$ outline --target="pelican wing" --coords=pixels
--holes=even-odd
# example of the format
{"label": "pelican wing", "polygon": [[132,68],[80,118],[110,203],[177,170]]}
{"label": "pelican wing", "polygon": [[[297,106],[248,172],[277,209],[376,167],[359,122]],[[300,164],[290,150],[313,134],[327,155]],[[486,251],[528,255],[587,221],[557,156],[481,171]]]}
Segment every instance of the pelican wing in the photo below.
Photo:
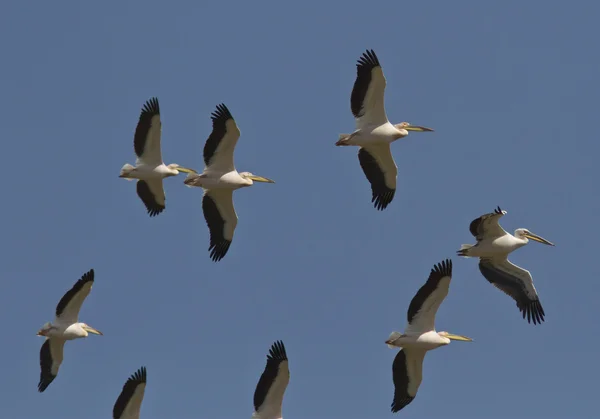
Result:
{"label": "pelican wing", "polygon": [[377,210],[384,210],[392,201],[394,197],[396,189],[397,167],[392,156],[389,143],[382,145],[372,145],[360,148],[358,154],[360,165],[368,181],[370,182],[372,191],[372,202]]}
{"label": "pelican wing", "polygon": [[68,324],[77,323],[79,312],[84,301],[90,292],[94,281],[94,271],[93,269],[83,274],[81,278],[76,282],[70,290],[66,292],[57,305],[55,314],[57,322]]}
{"label": "pelican wing", "polygon": [[388,121],[384,106],[384,94],[386,85],[386,81],[380,64],[378,58],[373,50],[367,50],[359,59],[357,65],[357,75],[351,95],[351,109],[356,121],[356,125],[358,129],[366,126],[381,125]]}
{"label": "pelican wing", "polygon": [[137,165],[144,164],[155,166],[163,163],[161,152],[161,126],[159,102],[157,98],[153,97],[146,102],[142,109],[136,129],[134,137],[134,149],[137,156]]}
{"label": "pelican wing", "polygon": [[480,273],[493,285],[514,299],[518,308],[522,312],[523,318],[527,317],[529,324],[533,320],[534,324],[543,323],[545,314],[532,280],[530,272],[513,264],[504,257],[498,257],[494,258],[481,258],[479,264]]}
{"label": "pelican wing", "polygon": [[40,364],[41,370],[40,379],[38,385],[38,391],[43,393],[46,389],[56,377],[63,359],[63,352],[65,340],[56,338],[46,338],[46,339],[41,348],[40,353]]}
{"label": "pelican wing", "polygon": [[232,241],[238,218],[234,208],[233,199],[233,190],[207,190],[204,194],[202,204],[203,212],[210,234],[210,242],[209,249],[211,259],[216,262],[222,259],[228,251]]}
{"label": "pelican wing", "polygon": [[498,207],[491,213],[485,214],[472,221],[469,228],[472,235],[479,241],[485,238],[493,238],[502,236],[508,234],[499,224],[499,218],[507,213]]}
{"label": "pelican wing", "polygon": [[452,275],[452,260],[446,259],[432,268],[429,276],[426,282],[418,291],[412,300],[407,311],[408,329],[405,333],[414,332],[423,333],[434,330],[435,326],[435,317],[438,310],[448,293]]}
{"label": "pelican wing", "polygon": [[422,380],[422,375],[423,361],[427,350],[412,348],[399,350],[394,360],[392,370],[393,374],[394,392],[394,397],[391,406],[391,411],[395,413],[401,410],[413,401],[417,394],[417,392]]}
{"label": "pelican wing", "polygon": [[205,144],[204,151],[204,159],[207,170],[225,173],[235,170],[233,155],[235,147],[240,136],[240,132],[235,121],[227,107],[223,104],[219,104],[211,115],[213,129]]}
{"label": "pelican wing", "polygon": [[143,399],[146,385],[146,367],[141,367],[126,381],[119,396],[116,401],[113,410],[113,419],[139,419],[140,415],[141,404]]}
{"label": "pelican wing", "polygon": [[285,347],[282,341],[276,341],[271,347],[267,359],[267,363],[255,390],[254,397],[254,404],[255,412],[253,417],[268,418],[282,418],[282,403],[285,391],[288,384],[290,375],[288,365],[288,360]]}
{"label": "pelican wing", "polygon": [[144,204],[150,217],[160,214],[166,207],[165,200],[166,202],[162,179],[153,179],[149,180],[138,180],[137,185],[137,193],[139,197]]}

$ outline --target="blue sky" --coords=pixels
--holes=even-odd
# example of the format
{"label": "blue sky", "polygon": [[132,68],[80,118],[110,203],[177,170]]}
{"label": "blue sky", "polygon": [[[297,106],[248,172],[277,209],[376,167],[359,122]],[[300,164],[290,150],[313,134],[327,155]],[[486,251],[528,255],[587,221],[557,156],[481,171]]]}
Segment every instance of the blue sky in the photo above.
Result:
{"label": "blue sky", "polygon": [[[290,359],[291,378],[284,402],[284,418],[387,419],[393,392],[391,365],[396,352],[383,344],[391,331],[404,329],[408,304],[436,262],[453,257],[454,275],[449,294],[438,313],[437,328],[473,337],[474,344],[456,342],[426,355],[423,381],[416,400],[396,416],[408,418],[592,417],[596,410],[599,284],[598,249],[598,109],[600,62],[597,2],[397,2],[378,2],[373,10],[363,2],[168,2],[151,0],[144,2],[8,2],[0,16],[0,44],[3,55],[0,82],[4,153],[0,301],[4,321],[0,417],[18,419],[41,418],[108,418],[125,379],[141,365],[148,367],[148,385],[142,409],[143,419],[250,418],[253,392],[272,341],[283,339]],[[164,162],[202,169],[202,148],[210,130],[210,114],[221,101],[230,108],[242,132],[235,156],[237,168],[274,179],[275,185],[260,184],[234,193],[239,222],[230,252],[219,264],[209,260],[207,228],[201,210],[201,190],[183,187],[183,176],[166,180],[167,210],[149,219],[132,183],[117,178],[121,165],[134,162],[132,136],[142,104],[153,95],[161,100]],[[434,127],[435,134],[413,134],[391,147],[399,169],[397,197],[384,213],[373,210],[368,184],[358,164],[357,149],[334,147],[338,134],[355,128],[349,103],[357,59],[367,47],[376,50],[387,77],[386,107],[389,119]],[[473,243],[468,222],[499,205],[509,213],[501,220],[508,231],[524,226],[557,244],[555,249],[533,243],[511,255],[511,261],[531,271],[546,313],[546,323],[537,327],[523,321],[513,301],[487,283],[474,260],[454,257],[461,243]],[[37,393],[41,339],[34,334],[53,314],[60,297],[90,267],[96,270],[96,282],[79,318],[106,334],[68,343],[59,375],[44,394]]]}

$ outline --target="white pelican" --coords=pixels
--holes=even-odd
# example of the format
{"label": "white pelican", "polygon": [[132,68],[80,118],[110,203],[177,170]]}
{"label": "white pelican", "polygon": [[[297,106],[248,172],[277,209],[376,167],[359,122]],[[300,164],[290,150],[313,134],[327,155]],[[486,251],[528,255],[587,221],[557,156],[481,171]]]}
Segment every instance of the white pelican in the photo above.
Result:
{"label": "white pelican", "polygon": [[452,272],[452,261],[448,259],[434,266],[427,281],[418,291],[411,301],[407,314],[408,324],[403,334],[393,331],[386,342],[389,348],[399,347],[403,348],[396,356],[393,363],[393,379],[395,390],[391,410],[394,413],[399,411],[412,402],[416,395],[422,380],[422,370],[424,357],[427,351],[449,344],[453,340],[472,342],[470,338],[445,332],[435,332],[435,317],[438,309],[448,293]]}
{"label": "white pelican", "polygon": [[363,171],[371,185],[372,193],[372,201],[376,209],[383,210],[392,202],[396,189],[397,167],[391,153],[390,144],[395,141],[408,135],[410,131],[424,132],[434,130],[420,126],[414,126],[406,122],[393,125],[388,120],[384,105],[384,94],[386,82],[379,60],[373,50],[367,50],[358,61],[357,68],[357,75],[351,95],[351,109],[356,121],[356,130],[351,134],[340,134],[336,146],[359,146],[358,158]]}
{"label": "white pelican", "polygon": [[514,236],[506,232],[499,224],[499,218],[508,213],[499,207],[492,213],[485,214],[470,223],[470,231],[477,241],[476,245],[463,244],[457,254],[464,257],[480,257],[479,268],[483,276],[493,285],[514,299],[524,318],[527,316],[528,323],[541,324],[544,320],[545,315],[532,279],[530,272],[511,263],[507,258],[510,253],[528,243],[530,239],[547,245],[554,246],[554,244],[524,228],[515,229]]}
{"label": "white pelican", "polygon": [[134,149],[137,156],[135,167],[130,164],[126,164],[122,167],[119,177],[129,180],[138,179],[137,186],[137,194],[144,204],[150,217],[160,214],[165,208],[165,194],[162,180],[167,177],[176,176],[179,172],[190,173],[197,173],[192,169],[185,168],[175,164],[165,165],[162,160],[161,149],[161,126],[159,102],[157,98],[153,97],[144,104],[139,118],[134,137]]}
{"label": "white pelican", "polygon": [[211,259],[216,262],[222,259],[226,254],[231,244],[238,219],[233,204],[233,190],[253,185],[253,181],[270,183],[274,183],[274,181],[264,177],[254,175],[249,172],[238,173],[235,168],[233,156],[235,147],[240,135],[240,131],[229,110],[224,104],[219,104],[211,115],[213,129],[204,146],[204,156],[205,168],[202,174],[190,173],[183,182],[189,187],[202,187],[204,191],[202,206],[205,219],[210,232],[210,242],[209,249]]}
{"label": "white pelican", "polygon": [[116,401],[113,410],[113,419],[139,419],[141,406],[143,400],[146,384],[146,367],[141,367],[126,381],[119,396]]}
{"label": "white pelican", "polygon": [[56,308],[56,315],[54,323],[47,322],[38,332],[37,335],[46,337],[45,341],[40,350],[40,363],[41,371],[40,380],[38,384],[38,391],[43,392],[57,376],[59,368],[63,360],[63,353],[64,345],[67,340],[71,340],[79,338],[84,338],[88,336],[88,332],[102,336],[101,332],[91,327],[85,323],[78,322],[78,316],[83,302],[90,292],[94,281],[94,270],[92,269],[81,277],[70,290],[66,292],[59,302]]}
{"label": "white pelican", "polygon": [[254,395],[254,412],[251,418],[258,419],[282,419],[282,405],[284,394],[288,384],[290,375],[288,367],[288,360],[285,348],[282,341],[276,341],[271,347],[267,359],[267,363],[256,387]]}

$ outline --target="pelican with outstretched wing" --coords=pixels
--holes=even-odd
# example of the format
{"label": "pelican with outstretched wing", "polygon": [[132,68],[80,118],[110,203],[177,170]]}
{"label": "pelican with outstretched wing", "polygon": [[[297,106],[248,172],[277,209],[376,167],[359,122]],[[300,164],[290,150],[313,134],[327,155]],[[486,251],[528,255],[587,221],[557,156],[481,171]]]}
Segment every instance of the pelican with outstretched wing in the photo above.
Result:
{"label": "pelican with outstretched wing", "polygon": [[202,187],[204,191],[202,206],[204,215],[210,234],[209,250],[211,259],[216,262],[221,260],[227,253],[232,242],[238,219],[233,202],[233,192],[240,188],[252,186],[254,182],[274,183],[273,180],[246,172],[238,173],[235,168],[233,155],[235,147],[240,136],[240,131],[233,117],[228,109],[224,104],[219,104],[211,116],[213,129],[204,146],[204,156],[205,168],[202,174],[189,173],[184,182],[188,187]]}
{"label": "pelican with outstretched wing", "polygon": [[88,333],[103,335],[100,331],[84,323],[78,321],[79,312],[84,301],[90,292],[94,281],[94,271],[93,269],[83,275],[61,299],[58,304],[55,312],[56,316],[53,323],[47,323],[38,331],[37,335],[46,337],[40,351],[40,362],[41,372],[38,387],[38,392],[44,392],[56,377],[63,359],[63,351],[65,341],[88,337]]}
{"label": "pelican with outstretched wing", "polygon": [[473,341],[470,338],[445,332],[435,332],[435,316],[441,304],[447,296],[452,275],[452,261],[448,259],[434,266],[426,282],[418,291],[410,303],[407,314],[408,324],[405,329],[404,333],[392,332],[388,339],[385,343],[391,348],[398,347],[402,348],[395,357],[392,368],[395,392],[391,408],[393,413],[400,411],[414,400],[422,380],[423,362],[426,352],[449,344],[451,340],[464,341]]}
{"label": "pelican with outstretched wing", "polygon": [[384,96],[386,85],[386,80],[378,58],[373,50],[367,50],[359,59],[357,65],[357,75],[351,95],[351,110],[356,122],[356,130],[351,134],[340,134],[336,146],[360,146],[358,156],[360,165],[372,188],[372,202],[377,210],[384,210],[392,201],[396,192],[397,172],[397,167],[391,153],[391,143],[408,135],[409,131],[422,132],[434,131],[433,129],[414,125],[404,122],[395,125],[390,123],[387,117],[384,105]]}
{"label": "pelican with outstretched wing", "polygon": [[288,360],[285,347],[282,341],[276,341],[271,347],[267,359],[267,363],[256,387],[254,395],[254,412],[252,416],[253,419],[282,419],[282,404],[285,391],[289,382],[290,375],[288,365]]}
{"label": "pelican with outstretched wing", "polygon": [[134,137],[134,149],[137,156],[136,165],[126,164],[122,167],[119,177],[129,180],[137,179],[137,194],[145,206],[150,217],[160,214],[165,208],[165,194],[163,186],[163,178],[175,176],[181,172],[188,173],[196,173],[196,171],[174,164],[165,165],[162,160],[161,147],[161,123],[159,102],[157,98],[153,97],[144,104],[139,118]]}
{"label": "pelican with outstretched wing", "polygon": [[489,282],[515,300],[518,308],[529,323],[540,324],[544,321],[545,314],[529,271],[515,265],[508,260],[508,255],[515,250],[526,245],[530,239],[547,245],[554,246],[554,244],[524,228],[515,229],[514,235],[509,234],[499,224],[499,219],[507,213],[498,206],[494,212],[482,215],[470,223],[470,231],[477,241],[475,245],[463,244],[457,254],[464,257],[479,257],[479,270]]}
{"label": "pelican with outstretched wing", "polygon": [[146,386],[147,374],[145,367],[141,367],[127,380],[123,387],[121,392],[116,401],[113,408],[113,419],[140,419],[140,412]]}

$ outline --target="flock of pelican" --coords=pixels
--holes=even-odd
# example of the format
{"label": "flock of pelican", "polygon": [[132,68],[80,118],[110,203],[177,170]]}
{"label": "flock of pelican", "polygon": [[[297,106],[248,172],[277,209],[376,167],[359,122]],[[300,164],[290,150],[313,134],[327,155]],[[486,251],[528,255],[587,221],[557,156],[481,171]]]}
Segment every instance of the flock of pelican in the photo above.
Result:
{"label": "flock of pelican", "polygon": [[[212,131],[205,142],[203,157],[205,166],[202,173],[174,164],[164,165],[161,153],[161,120],[158,98],[153,98],[144,103],[134,135],[134,150],[137,156],[136,165],[124,164],[119,176],[128,180],[137,180],[137,194],[152,218],[166,209],[163,179],[187,172],[184,184],[189,187],[200,187],[204,191],[202,207],[209,232],[209,256],[215,262],[225,257],[231,245],[238,218],[233,205],[233,192],[256,182],[275,183],[271,179],[235,170],[233,153],[241,133],[229,109],[223,104],[218,105],[212,115]],[[380,62],[373,50],[368,50],[358,59],[356,80],[351,94],[351,109],[356,121],[356,128],[351,134],[340,134],[335,146],[357,146],[359,163],[371,187],[373,206],[378,210],[385,210],[395,198],[397,167],[391,153],[391,143],[406,136],[411,132],[432,132],[432,129],[407,123],[390,124],[385,111],[384,96],[386,82]],[[426,352],[448,344],[453,340],[471,342],[471,338],[446,332],[436,332],[435,317],[438,309],[448,294],[452,275],[452,260],[446,259],[433,266],[427,279],[410,302],[407,312],[407,324],[403,333],[393,331],[385,342],[391,348],[400,348],[392,364],[394,392],[391,410],[398,413],[415,399],[422,380],[422,366]],[[492,212],[482,215],[471,222],[469,228],[476,241],[475,245],[463,244],[457,252],[458,257],[479,258],[479,268],[483,277],[514,300],[524,319],[535,325],[544,322],[545,314],[529,271],[515,265],[508,260],[508,255],[532,240],[550,246],[554,244],[524,228],[516,229],[513,236],[500,227],[499,219],[508,213],[499,207]],[[94,283],[94,271],[90,270],[82,276],[61,299],[56,308],[54,322],[45,324],[37,334],[46,338],[40,350],[41,371],[38,390],[43,393],[55,379],[63,360],[63,348],[66,341],[86,337],[90,334],[103,335],[100,331],[79,321],[79,312]],[[276,341],[269,350],[265,369],[255,389],[253,419],[281,419],[283,398],[289,381],[288,357],[282,341]],[[113,419],[139,419],[147,378],[146,367],[141,367],[126,382],[114,405]]]}

